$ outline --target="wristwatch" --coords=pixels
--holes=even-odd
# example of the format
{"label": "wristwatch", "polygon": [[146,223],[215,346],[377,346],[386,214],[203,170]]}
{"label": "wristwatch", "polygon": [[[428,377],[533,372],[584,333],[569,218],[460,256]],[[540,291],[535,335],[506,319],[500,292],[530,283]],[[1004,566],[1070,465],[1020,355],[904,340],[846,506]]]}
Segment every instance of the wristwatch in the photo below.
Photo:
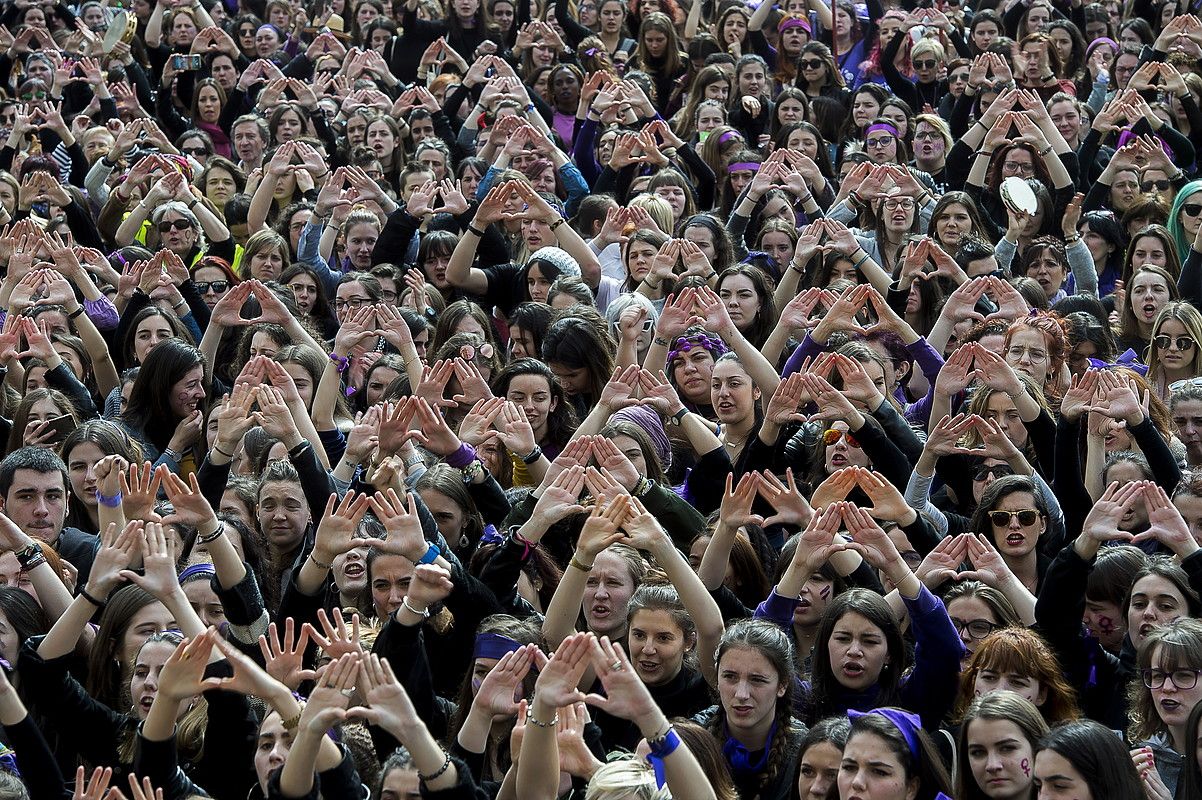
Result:
{"label": "wristwatch", "polygon": [[689,414],[688,408],[682,408],[674,414],[673,414],[670,421],[673,426],[681,426],[684,418]]}

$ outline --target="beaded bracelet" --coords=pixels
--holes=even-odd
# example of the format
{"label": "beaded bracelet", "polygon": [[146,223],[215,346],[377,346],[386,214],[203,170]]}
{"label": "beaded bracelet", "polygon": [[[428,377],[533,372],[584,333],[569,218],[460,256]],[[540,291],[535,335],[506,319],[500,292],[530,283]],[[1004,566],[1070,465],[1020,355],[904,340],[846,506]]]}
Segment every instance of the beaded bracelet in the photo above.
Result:
{"label": "beaded bracelet", "polygon": [[[418,775],[419,779],[427,784],[443,775],[448,770],[451,765],[451,757],[444,749],[444,763],[437,771],[429,775],[422,775],[419,771]],[[528,722],[530,719],[528,716]]]}

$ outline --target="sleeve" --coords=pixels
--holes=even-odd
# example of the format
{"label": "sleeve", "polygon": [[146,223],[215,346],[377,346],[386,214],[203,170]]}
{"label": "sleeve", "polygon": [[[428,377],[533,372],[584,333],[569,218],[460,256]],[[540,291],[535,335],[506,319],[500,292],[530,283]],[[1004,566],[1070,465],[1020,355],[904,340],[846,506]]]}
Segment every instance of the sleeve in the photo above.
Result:
{"label": "sleeve", "polygon": [[898,71],[894,62],[903,40],[907,38],[903,36],[894,36],[880,55],[879,63],[882,74],[888,86],[897,97],[905,101],[912,109],[922,109],[922,101],[912,81],[906,78]]}
{"label": "sleeve", "polygon": [[677,547],[687,551],[694,538],[706,528],[706,521],[701,512],[670,489],[656,483],[642,499],[646,507],[661,523]]}
{"label": "sleeve", "polygon": [[1178,289],[1182,298],[1198,308],[1202,308],[1202,254],[1191,246],[1183,265],[1181,274],[1178,280]]}
{"label": "sleeve", "polygon": [[[1088,576],[1092,566],[1081,558],[1070,544],[1063,548],[1052,562],[1044,576],[1035,608],[1036,627],[1054,651],[1067,679],[1075,686],[1085,686],[1089,680],[1090,667],[1089,648],[1085,639],[1082,621],[1085,609],[1085,593]],[[1117,661],[1116,657],[1098,647],[1107,661]]]}
{"label": "sleeve", "polygon": [[[449,721],[442,706],[437,701],[430,667],[426,654],[422,626],[403,626],[390,617],[384,625],[372,646],[372,652],[388,660],[411,699],[419,717],[426,722],[435,738],[442,740],[449,736]],[[369,726],[376,752],[382,761],[400,744],[387,732],[376,726]]]}
{"label": "sleeve", "polygon": [[903,701],[909,709],[921,715],[925,729],[936,730],[953,705],[959,684],[960,662],[966,650],[941,601],[922,585],[916,599],[902,598],[910,617],[915,643],[914,665],[902,690]]}
{"label": "sleeve", "polygon": [[1181,480],[1182,474],[1177,461],[1164,438],[1156,428],[1150,417],[1146,417],[1140,424],[1130,429],[1131,434],[1147,459],[1157,484],[1165,488],[1166,492],[1171,495]]}
{"label": "sleeve", "polygon": [[143,737],[140,725],[136,740],[132,773],[142,778],[148,778],[156,788],[161,790],[163,800],[182,800],[195,796],[208,796],[209,792],[195,784],[180,768],[175,734],[163,741],[151,741]]}
{"label": "sleeve", "polygon": [[787,632],[791,632],[794,612],[799,603],[799,598],[782,596],[773,588],[766,599],[757,606],[754,613],[755,619],[765,619],[778,625]]}
{"label": "sleeve", "polygon": [[1071,272],[1074,280],[1076,294],[1098,296],[1098,276],[1095,264],[1083,239],[1078,239],[1078,241],[1068,247],[1066,253]]}
{"label": "sleeve", "polygon": [[38,726],[28,713],[19,723],[3,726],[6,741],[16,754],[21,771],[21,778],[28,792],[29,800],[64,800],[64,778],[57,762]]}
{"label": "sleeve", "polygon": [[90,394],[87,389],[78,379],[65,362],[45,374],[46,384],[64,393],[76,408],[82,420],[88,420],[98,417],[99,413]]}

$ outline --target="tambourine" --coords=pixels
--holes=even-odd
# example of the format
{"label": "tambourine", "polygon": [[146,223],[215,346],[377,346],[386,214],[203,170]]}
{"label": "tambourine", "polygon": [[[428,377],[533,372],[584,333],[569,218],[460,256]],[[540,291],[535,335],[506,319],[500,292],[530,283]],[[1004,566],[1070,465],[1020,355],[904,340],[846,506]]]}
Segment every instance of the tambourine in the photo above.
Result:
{"label": "tambourine", "polygon": [[137,32],[137,19],[135,15],[123,9],[118,9],[114,13],[103,40],[103,51],[107,54],[112,52],[118,42],[124,42],[128,44],[132,42]]}
{"label": "tambourine", "polygon": [[1003,180],[1000,187],[1000,194],[1003,201],[1012,210],[1030,215],[1034,215],[1038,209],[1037,196],[1024,179],[1017,177],[1008,177]]}

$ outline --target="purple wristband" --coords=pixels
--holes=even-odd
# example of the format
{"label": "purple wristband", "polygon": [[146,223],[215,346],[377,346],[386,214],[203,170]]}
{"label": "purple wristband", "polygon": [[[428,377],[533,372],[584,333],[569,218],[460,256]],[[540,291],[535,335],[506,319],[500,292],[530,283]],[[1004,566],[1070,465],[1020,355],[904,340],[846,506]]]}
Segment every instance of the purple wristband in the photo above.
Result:
{"label": "purple wristband", "polygon": [[457,450],[445,457],[444,461],[451,467],[459,469],[465,468],[478,458],[477,454],[474,448],[470,445],[463,443]]}

